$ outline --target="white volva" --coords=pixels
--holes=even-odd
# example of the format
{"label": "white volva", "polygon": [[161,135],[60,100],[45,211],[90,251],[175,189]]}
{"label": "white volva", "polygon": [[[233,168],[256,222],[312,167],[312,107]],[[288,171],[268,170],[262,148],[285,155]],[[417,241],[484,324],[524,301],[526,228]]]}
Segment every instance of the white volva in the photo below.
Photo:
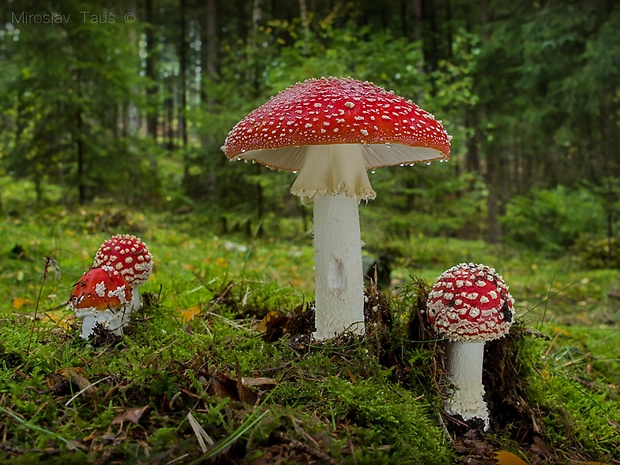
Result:
{"label": "white volva", "polygon": [[489,430],[489,412],[483,397],[484,389],[482,382],[482,370],[483,364],[484,342],[471,342],[451,341],[447,343],[446,353],[448,377],[454,386],[454,390],[449,393],[445,405],[447,413],[451,415],[459,415],[466,421],[478,418],[484,420],[484,429]]}

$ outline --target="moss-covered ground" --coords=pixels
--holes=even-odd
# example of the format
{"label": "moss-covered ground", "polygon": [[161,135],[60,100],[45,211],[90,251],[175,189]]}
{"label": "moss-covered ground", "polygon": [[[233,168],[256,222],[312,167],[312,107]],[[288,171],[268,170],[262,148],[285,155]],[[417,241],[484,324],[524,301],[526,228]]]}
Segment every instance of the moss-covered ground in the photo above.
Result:
{"label": "moss-covered ground", "polygon": [[[528,463],[620,463],[620,323],[620,270],[584,270],[575,258],[547,259],[477,243],[441,238],[413,238],[389,243],[393,258],[392,287],[384,294],[371,287],[368,292],[368,336],[363,339],[347,336],[320,345],[311,341],[313,276],[311,238],[302,232],[287,239],[217,235],[194,219],[92,208],[74,213],[55,209],[32,216],[4,217],[0,229],[0,463],[141,463],[164,464],[207,463],[275,464],[279,463],[372,464],[511,464],[496,453],[506,451]],[[426,329],[420,313],[428,286],[443,270],[462,261],[481,262],[495,267],[507,282],[516,301],[518,321],[507,338],[487,346],[484,378],[493,419],[491,431],[484,433],[447,416],[442,409],[442,346]],[[152,277],[141,289],[144,304],[121,339],[101,331],[93,341],[79,338],[79,322],[64,308],[74,283],[89,266],[100,243],[113,233],[135,233],[147,243],[156,263]],[[45,256],[59,263],[60,276],[51,268],[44,270]],[[364,237],[370,250],[374,240]]]}

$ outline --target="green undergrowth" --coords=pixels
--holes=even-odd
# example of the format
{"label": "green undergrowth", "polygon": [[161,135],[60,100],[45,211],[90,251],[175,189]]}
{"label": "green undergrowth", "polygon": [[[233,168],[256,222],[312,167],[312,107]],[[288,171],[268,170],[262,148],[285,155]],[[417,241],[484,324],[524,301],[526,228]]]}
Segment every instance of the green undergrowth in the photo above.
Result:
{"label": "green undergrowth", "polygon": [[[466,463],[458,438],[442,410],[439,344],[423,340],[413,326],[420,290],[409,275],[414,273],[430,282],[444,269],[460,261],[491,262],[510,284],[524,328],[534,335],[515,338],[511,363],[523,377],[520,401],[527,404],[530,417],[502,419],[484,439],[492,452],[504,448],[518,452],[532,463],[546,463],[529,449],[533,436],[540,436],[552,449],[547,463],[573,463],[577,458],[611,463],[618,458],[620,359],[618,304],[609,296],[618,286],[618,270],[580,271],[572,261],[533,261],[462,241],[430,238],[418,258],[408,264],[400,252],[392,272],[397,282],[387,301],[390,325],[374,327],[366,339],[347,337],[325,344],[315,344],[305,337],[280,328],[279,337],[267,338],[262,327],[271,315],[303,316],[312,295],[312,248],[303,242],[281,243],[270,237],[221,237],[211,233],[173,227],[165,216],[86,210],[79,212],[53,211],[35,218],[12,218],[0,223],[0,292],[0,415],[0,463],[268,463],[435,464]],[[99,244],[112,233],[129,232],[144,238],[154,256],[155,271],[141,290],[145,308],[135,315],[123,338],[90,344],[79,337],[79,324],[63,308],[74,283],[89,266]],[[50,272],[42,281],[45,255],[57,260],[62,276]],[[413,243],[403,242],[398,246],[414,255]]]}
{"label": "green undergrowth", "polygon": [[549,333],[554,335],[552,340],[530,344],[527,349],[530,369],[527,380],[527,393],[530,404],[541,413],[547,438],[559,450],[579,449],[590,452],[594,457],[603,461],[620,457],[620,369],[620,332],[616,329],[576,328],[572,327],[562,328],[548,328]]}
{"label": "green undergrowth", "polygon": [[[158,308],[147,321],[136,321],[119,345],[93,348],[77,336],[77,328],[65,331],[45,330],[36,332],[28,353],[28,321],[14,315],[4,319],[0,345],[3,360],[0,378],[0,414],[4,420],[5,458],[13,463],[32,463],[33,457],[44,458],[48,463],[88,455],[89,459],[136,463],[163,454],[201,458],[198,444],[186,417],[190,412],[214,441],[229,439],[256,410],[266,413],[255,427],[227,450],[225,464],[243,458],[249,463],[261,456],[261,449],[273,446],[274,438],[286,434],[286,441],[305,441],[334,459],[356,463],[449,463],[454,458],[447,439],[438,425],[438,414],[427,398],[390,380],[392,372],[380,364],[362,341],[354,340],[347,346],[307,347],[301,352],[290,347],[287,339],[268,344],[242,320],[235,321],[227,308],[183,326],[177,324],[175,315],[169,309]],[[96,392],[76,396],[79,386],[60,375],[67,370],[80,371],[91,383],[98,382]],[[262,379],[267,375],[271,378],[269,389],[256,388],[242,394],[236,378]],[[146,407],[146,412],[134,423],[128,414],[126,422],[115,420],[125,412]]]}

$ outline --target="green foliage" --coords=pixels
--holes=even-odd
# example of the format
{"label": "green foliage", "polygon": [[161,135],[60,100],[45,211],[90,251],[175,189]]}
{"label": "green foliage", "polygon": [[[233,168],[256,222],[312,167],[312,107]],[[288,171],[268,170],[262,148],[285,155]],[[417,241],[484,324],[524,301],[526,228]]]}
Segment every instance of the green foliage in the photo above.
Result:
{"label": "green foliage", "polygon": [[611,238],[597,239],[587,236],[582,238],[575,244],[574,251],[582,262],[585,267],[591,269],[600,269],[611,268],[620,269],[620,240],[617,238]]}
{"label": "green foliage", "polygon": [[[228,163],[220,149],[227,133],[239,119],[280,90],[308,77],[350,75],[392,89],[437,115],[453,138],[451,163],[428,169],[381,169],[371,178],[379,198],[369,206],[367,223],[377,227],[370,236],[380,241],[421,233],[476,238],[494,230],[496,211],[485,204],[504,206],[517,194],[512,209],[522,210],[522,197],[532,188],[547,190],[586,181],[593,193],[619,176],[612,147],[607,143],[618,124],[617,56],[619,9],[604,0],[588,2],[493,2],[479,6],[458,1],[454,5],[432,4],[419,19],[407,2],[314,2],[305,20],[293,6],[263,5],[255,24],[250,2],[241,9],[225,3],[214,17],[203,4],[161,2],[152,12],[140,11],[149,4],[139,4],[135,23],[121,20],[126,7],[116,0],[107,6],[117,21],[105,23],[85,20],[75,11],[96,10],[89,2],[52,2],[49,7],[58,14],[73,14],[71,21],[46,25],[9,21],[0,26],[0,91],[2,131],[0,138],[0,209],[9,212],[49,203],[91,202],[99,198],[204,214],[202,222],[224,233],[264,234],[265,225],[299,238],[309,229],[309,212],[288,194],[295,175],[237,163]],[[581,220],[568,226],[559,242],[532,245],[538,251],[559,252],[571,241]],[[523,232],[507,231],[512,244],[539,236],[528,223]],[[8,19],[20,9],[12,4],[2,9]],[[617,216],[618,207],[605,204],[605,213]],[[528,222],[508,218],[511,227]],[[154,32],[154,41],[145,42],[146,32]],[[145,123],[156,117],[157,131]],[[576,200],[589,202],[578,192]],[[199,18],[216,19],[213,25]]]}
{"label": "green foliage", "polygon": [[[591,451],[595,459],[606,462],[620,453],[620,447],[617,441],[617,425],[620,420],[617,404],[619,400],[617,392],[609,391],[606,387],[618,382],[618,372],[617,347],[620,340],[616,330],[574,328],[555,328],[557,334],[552,343],[533,345],[527,351],[533,371],[530,374],[527,388],[531,401],[542,410],[545,427],[552,447],[565,448],[569,443],[576,444],[581,448]],[[591,435],[592,431],[597,431],[596,438]],[[559,346],[553,347],[554,342],[559,342]]]}
{"label": "green foliage", "polygon": [[[0,88],[0,98],[5,109],[3,113],[4,125],[7,130],[0,142],[4,174],[33,182],[37,202],[53,200],[45,197],[45,185],[56,185],[63,189],[63,201],[73,200],[86,201],[98,196],[118,195],[120,184],[124,189],[123,201],[128,202],[144,195],[152,195],[155,179],[144,179],[156,149],[140,138],[126,120],[121,130],[119,114],[136,110],[143,102],[139,89],[144,85],[139,73],[136,44],[128,39],[133,33],[130,25],[120,20],[103,24],[83,19],[78,12],[86,11],[73,1],[51,7],[55,14],[68,15],[73,19],[52,25],[14,21],[7,23],[4,38],[11,40],[11,56],[14,66],[6,68]],[[143,152],[151,153],[151,157],[143,157]],[[12,12],[19,15],[21,11],[17,9]]]}
{"label": "green foliage", "polygon": [[540,252],[563,253],[583,234],[601,234],[605,229],[605,216],[602,206],[597,198],[585,189],[569,190],[561,185],[552,190],[540,189],[532,191],[529,195],[514,197],[506,207],[506,213],[502,218],[502,222],[505,228],[507,240],[516,245]]}
{"label": "green foliage", "polygon": [[458,235],[470,238],[479,238],[482,234],[486,191],[484,183],[473,173],[464,173],[457,177],[453,173],[453,167],[448,163],[436,163],[429,166],[399,167],[388,167],[377,170],[370,178],[377,193],[377,198],[360,208],[362,235],[366,243],[372,247],[390,240],[422,236],[435,237],[453,237]]}

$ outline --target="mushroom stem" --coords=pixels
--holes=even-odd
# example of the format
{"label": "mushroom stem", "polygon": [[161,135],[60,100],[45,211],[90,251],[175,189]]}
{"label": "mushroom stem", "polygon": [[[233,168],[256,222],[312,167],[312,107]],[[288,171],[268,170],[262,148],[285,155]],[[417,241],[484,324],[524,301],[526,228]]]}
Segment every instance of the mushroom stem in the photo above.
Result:
{"label": "mushroom stem", "polygon": [[365,330],[363,309],[364,305],[363,274],[361,255],[361,242],[358,206],[359,202],[358,198],[345,195],[325,195],[317,193],[314,197],[314,234],[316,286],[316,326],[315,339],[320,340],[331,338],[347,329],[356,334],[364,334]]}
{"label": "mushroom stem", "polygon": [[476,418],[483,420],[485,432],[489,427],[489,414],[487,406],[484,400],[484,388],[482,382],[482,370],[483,364],[484,342],[473,342],[449,341],[446,348],[446,368],[448,372],[448,377],[453,384],[455,389],[450,391],[445,404],[446,412],[451,415],[459,415],[466,421]]}
{"label": "mushroom stem", "polygon": [[140,292],[139,294],[138,286],[131,286],[132,294],[132,298],[129,304],[126,312],[126,316],[124,319],[128,320],[130,314],[140,309],[141,305]]}

